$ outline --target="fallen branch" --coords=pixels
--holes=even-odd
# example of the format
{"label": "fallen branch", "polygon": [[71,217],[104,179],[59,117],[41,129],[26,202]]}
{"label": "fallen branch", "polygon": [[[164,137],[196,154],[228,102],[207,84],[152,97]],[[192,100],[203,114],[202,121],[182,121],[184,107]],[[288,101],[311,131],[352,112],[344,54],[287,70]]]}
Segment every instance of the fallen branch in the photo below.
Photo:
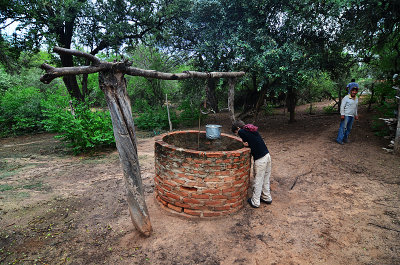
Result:
{"label": "fallen branch", "polygon": [[368,225],[372,225],[380,228],[388,230],[393,231],[400,233],[400,230],[398,230],[390,228],[376,224],[372,223],[368,223]]}
{"label": "fallen branch", "polygon": [[301,174],[302,175],[299,175],[296,177],[294,182],[290,189],[291,191],[293,189],[296,184],[298,179],[299,179],[299,177],[306,175],[312,172],[312,170],[309,171],[309,172]]}

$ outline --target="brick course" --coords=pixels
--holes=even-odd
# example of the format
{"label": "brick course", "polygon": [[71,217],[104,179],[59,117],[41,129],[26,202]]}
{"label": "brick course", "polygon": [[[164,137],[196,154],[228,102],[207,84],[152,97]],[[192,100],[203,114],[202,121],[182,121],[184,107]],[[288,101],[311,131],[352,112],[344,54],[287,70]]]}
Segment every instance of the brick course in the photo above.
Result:
{"label": "brick course", "polygon": [[[155,195],[159,203],[170,210],[185,216],[208,217],[213,217],[226,215],[237,211],[243,207],[249,185],[250,171],[250,149],[246,148],[242,148],[231,151],[199,151],[177,147],[164,141],[165,137],[179,137],[179,134],[183,134],[192,133],[197,135],[199,131],[176,131],[159,136],[155,143]],[[241,141],[239,138],[222,133],[220,137],[227,137],[230,139],[224,139],[232,142]]]}

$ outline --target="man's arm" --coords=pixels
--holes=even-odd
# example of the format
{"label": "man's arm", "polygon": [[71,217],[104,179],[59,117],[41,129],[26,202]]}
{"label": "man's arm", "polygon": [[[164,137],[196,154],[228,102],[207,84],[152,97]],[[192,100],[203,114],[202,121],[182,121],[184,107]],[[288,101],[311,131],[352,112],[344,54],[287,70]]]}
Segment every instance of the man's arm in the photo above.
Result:
{"label": "man's arm", "polygon": [[341,118],[343,121],[345,113],[344,112],[344,108],[346,104],[347,100],[348,97],[346,95],[342,100],[340,108],[340,109]]}

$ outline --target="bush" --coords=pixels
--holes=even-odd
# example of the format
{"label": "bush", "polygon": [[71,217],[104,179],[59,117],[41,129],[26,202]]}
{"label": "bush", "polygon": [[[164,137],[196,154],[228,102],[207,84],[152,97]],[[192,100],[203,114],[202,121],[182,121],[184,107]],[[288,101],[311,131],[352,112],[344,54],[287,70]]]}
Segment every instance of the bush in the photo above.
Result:
{"label": "bush", "polygon": [[274,106],[271,104],[267,104],[263,106],[264,115],[267,116],[272,115],[274,111]]}
{"label": "bush", "polygon": [[323,107],[323,112],[326,114],[332,114],[337,113],[337,109],[332,106],[327,106]]}
{"label": "bush", "polygon": [[[169,125],[167,109],[166,108],[158,107],[160,108],[151,109],[147,109],[146,112],[140,114],[134,121],[135,121],[135,125],[140,129],[154,131],[156,135],[157,134],[163,129],[169,129]],[[170,109],[170,114],[171,122],[174,128],[178,123],[178,120],[176,116],[176,113]]]}
{"label": "bush", "polygon": [[47,130],[59,133],[56,137],[66,142],[68,146],[72,149],[75,154],[85,152],[103,146],[114,146],[115,144],[111,119],[109,112],[101,110],[92,110],[88,102],[80,102],[82,103],[73,102],[73,106],[74,114],[73,114],[69,105],[69,97],[59,94],[50,96],[46,101],[43,101],[45,119],[43,121],[44,126]]}
{"label": "bush", "polygon": [[5,91],[3,95],[0,99],[0,122],[2,125],[0,131],[0,135],[4,137],[11,134],[21,134],[42,130],[41,121],[43,117],[41,111],[41,103],[42,95],[39,90],[33,87],[12,87]]}
{"label": "bush", "polygon": [[186,100],[182,102],[182,104],[177,109],[182,111],[179,116],[179,123],[185,126],[192,126],[198,124],[199,116],[201,121],[205,120],[206,114],[200,113],[200,109],[192,105],[190,101]]}

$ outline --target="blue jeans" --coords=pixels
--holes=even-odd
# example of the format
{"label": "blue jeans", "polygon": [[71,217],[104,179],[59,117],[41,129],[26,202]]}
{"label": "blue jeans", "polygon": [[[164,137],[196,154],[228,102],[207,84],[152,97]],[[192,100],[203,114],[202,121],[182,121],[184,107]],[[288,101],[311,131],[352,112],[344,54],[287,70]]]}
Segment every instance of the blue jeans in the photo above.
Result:
{"label": "blue jeans", "polygon": [[347,140],[353,125],[354,117],[350,116],[345,116],[344,120],[341,120],[337,138],[336,141],[340,143]]}

